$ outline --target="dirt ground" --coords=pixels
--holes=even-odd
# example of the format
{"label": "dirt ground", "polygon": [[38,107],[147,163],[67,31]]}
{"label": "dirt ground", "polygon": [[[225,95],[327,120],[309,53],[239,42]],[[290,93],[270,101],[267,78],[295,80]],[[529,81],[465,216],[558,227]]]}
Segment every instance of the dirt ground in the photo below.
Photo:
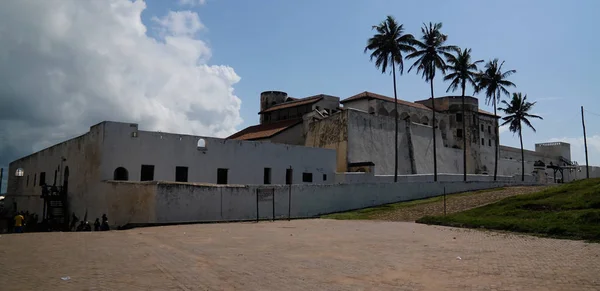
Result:
{"label": "dirt ground", "polygon": [[[446,210],[447,214],[458,212],[488,204],[498,201],[511,196],[526,194],[537,192],[552,186],[528,186],[524,187],[509,187],[501,190],[497,190],[480,192],[473,192],[466,195],[462,194],[454,195],[448,195],[446,201]],[[422,217],[430,215],[444,215],[444,205],[443,200],[441,201],[416,205],[396,210],[397,211],[380,213],[373,216],[373,219],[392,221],[415,221]]]}
{"label": "dirt ground", "polygon": [[145,228],[124,231],[94,232],[4,234],[0,236],[0,290],[287,290],[593,290],[600,290],[600,245],[581,242],[424,225],[406,222],[315,220],[305,220],[250,223],[206,224]]}

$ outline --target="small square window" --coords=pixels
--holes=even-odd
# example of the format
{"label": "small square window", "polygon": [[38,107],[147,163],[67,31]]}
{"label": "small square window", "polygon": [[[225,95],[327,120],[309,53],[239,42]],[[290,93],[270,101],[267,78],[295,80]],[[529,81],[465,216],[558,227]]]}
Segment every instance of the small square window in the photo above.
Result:
{"label": "small square window", "polygon": [[177,165],[175,174],[176,178],[176,182],[188,182],[188,167],[178,166]]}
{"label": "small square window", "polygon": [[217,171],[217,184],[228,184],[228,169],[222,168],[218,168]]}
{"label": "small square window", "polygon": [[463,134],[462,129],[457,129],[456,134],[456,135],[458,138],[462,138],[463,136]]}
{"label": "small square window", "polygon": [[264,168],[264,184],[271,184],[271,168]]}
{"label": "small square window", "polygon": [[140,181],[153,181],[154,179],[154,165],[141,165],[141,168]]}
{"label": "small square window", "polygon": [[313,182],[313,177],[312,173],[306,173],[306,172],[302,174],[302,176],[303,182],[307,182],[309,183]]}

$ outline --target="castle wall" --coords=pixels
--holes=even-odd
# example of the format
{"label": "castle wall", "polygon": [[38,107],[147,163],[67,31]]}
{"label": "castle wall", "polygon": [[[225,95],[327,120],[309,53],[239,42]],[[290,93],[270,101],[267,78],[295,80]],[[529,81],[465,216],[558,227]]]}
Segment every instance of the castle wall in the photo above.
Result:
{"label": "castle wall", "polygon": [[310,147],[315,147],[329,149],[334,149],[336,152],[336,172],[347,172],[348,156],[348,128],[347,124],[348,116],[348,110],[344,110],[334,114],[328,118],[310,123],[309,123],[306,137],[305,146]]}

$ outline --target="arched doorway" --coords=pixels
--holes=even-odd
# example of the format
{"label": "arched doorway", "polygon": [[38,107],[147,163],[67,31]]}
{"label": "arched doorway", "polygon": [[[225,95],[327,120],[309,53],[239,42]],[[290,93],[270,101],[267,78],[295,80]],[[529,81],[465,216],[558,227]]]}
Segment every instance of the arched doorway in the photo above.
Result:
{"label": "arched doorway", "polygon": [[128,171],[123,167],[119,167],[114,170],[113,179],[113,180],[120,181],[128,181]]}

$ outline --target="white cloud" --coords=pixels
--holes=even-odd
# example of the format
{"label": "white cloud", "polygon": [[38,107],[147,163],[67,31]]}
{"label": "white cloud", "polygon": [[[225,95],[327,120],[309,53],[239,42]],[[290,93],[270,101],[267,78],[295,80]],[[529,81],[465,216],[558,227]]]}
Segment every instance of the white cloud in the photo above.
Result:
{"label": "white cloud", "polygon": [[[554,138],[550,139],[550,142],[556,142],[560,141],[569,143],[571,146],[571,159],[578,162],[581,166],[585,164],[585,152],[584,141],[583,137],[563,137],[561,138]],[[589,164],[595,166],[600,166],[600,135],[587,136],[588,158]]]}
{"label": "white cloud", "polygon": [[201,22],[198,15],[194,12],[188,11],[170,11],[167,15],[161,18],[155,17],[151,18],[161,26],[161,31],[164,36],[170,34],[176,36],[186,36],[190,37],[194,36],[197,32],[204,28],[204,26]]}
{"label": "white cloud", "polygon": [[206,2],[206,0],[179,0],[179,4],[181,5],[194,6],[204,5]]}
{"label": "white cloud", "polygon": [[197,14],[189,11],[172,12],[156,20],[164,35],[158,40],[146,35],[147,28],[141,19],[141,13],[147,7],[143,1],[119,0],[88,1],[72,0],[20,0],[0,2],[0,126],[0,165],[5,165],[18,157],[87,131],[91,125],[104,120],[138,122],[142,129],[209,135],[225,136],[235,131],[235,127],[242,122],[239,113],[241,102],[233,93],[233,85],[241,79],[231,67],[206,65],[212,52],[204,42],[194,37],[203,26]]}

